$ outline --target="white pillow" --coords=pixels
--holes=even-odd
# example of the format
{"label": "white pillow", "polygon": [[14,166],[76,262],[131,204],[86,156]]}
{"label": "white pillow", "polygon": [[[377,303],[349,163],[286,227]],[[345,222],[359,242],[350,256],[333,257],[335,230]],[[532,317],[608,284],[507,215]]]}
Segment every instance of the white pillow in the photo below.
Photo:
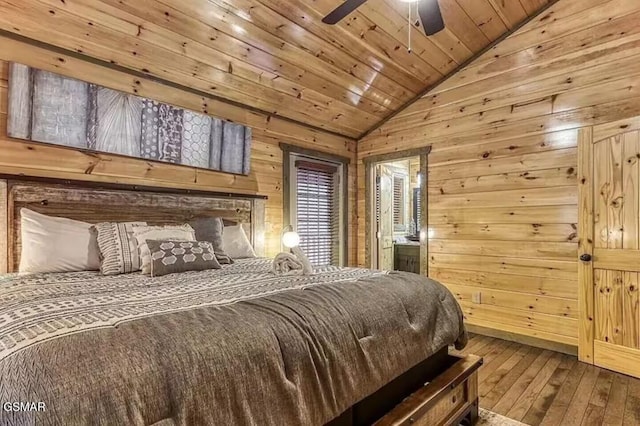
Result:
{"label": "white pillow", "polygon": [[66,218],[47,216],[22,207],[20,211],[21,217],[21,242],[22,246],[19,273],[67,272],[89,270],[98,270],[100,266],[99,251],[96,234],[91,231],[91,224]]}
{"label": "white pillow", "polygon": [[222,239],[222,244],[224,252],[233,259],[234,258],[240,259],[241,258],[253,258],[257,257],[255,252],[241,224],[234,226],[225,226],[223,230]]}
{"label": "white pillow", "polygon": [[143,274],[150,274],[151,270],[151,255],[146,240],[160,240],[195,241],[195,232],[189,224],[174,226],[138,226],[133,228],[134,236],[137,240],[141,263],[141,269]]}
{"label": "white pillow", "polygon": [[100,270],[103,275],[114,275],[134,272],[140,270],[140,260],[137,240],[134,236],[134,228],[140,226],[147,226],[147,222],[103,222],[95,225],[95,229],[97,233],[97,241],[101,256],[101,265]]}

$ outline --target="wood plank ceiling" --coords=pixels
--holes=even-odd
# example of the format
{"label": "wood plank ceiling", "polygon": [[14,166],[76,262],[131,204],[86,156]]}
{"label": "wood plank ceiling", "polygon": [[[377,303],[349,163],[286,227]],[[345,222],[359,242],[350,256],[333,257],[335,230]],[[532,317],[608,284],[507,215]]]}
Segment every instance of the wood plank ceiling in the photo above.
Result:
{"label": "wood plank ceiling", "polygon": [[415,22],[412,28],[412,54],[407,51],[408,28],[407,19],[408,5],[398,0],[370,0],[336,26],[323,25],[321,18],[339,4],[339,0],[0,0],[0,29],[86,55],[302,123],[351,137],[358,137],[448,74],[475,54],[546,5],[549,0],[439,0],[446,26],[446,30],[427,38]]}

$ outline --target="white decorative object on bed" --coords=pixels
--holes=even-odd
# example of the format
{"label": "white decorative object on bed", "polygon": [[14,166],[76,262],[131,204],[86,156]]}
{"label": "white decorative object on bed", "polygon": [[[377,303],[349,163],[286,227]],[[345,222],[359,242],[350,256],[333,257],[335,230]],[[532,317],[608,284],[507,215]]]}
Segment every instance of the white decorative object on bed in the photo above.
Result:
{"label": "white decorative object on bed", "polygon": [[22,247],[20,260],[19,273],[66,272],[89,270],[96,270],[100,269],[99,251],[96,236],[91,230],[92,225],[88,223],[65,218],[47,216],[22,207],[21,212],[21,235]]}
{"label": "white decorative object on bed", "polygon": [[304,265],[294,254],[286,252],[282,252],[277,254],[272,263],[272,267],[271,271],[276,275],[310,275],[305,273]]}
{"label": "white decorative object on bed", "polygon": [[191,241],[195,240],[195,232],[192,227],[186,224],[175,226],[143,226],[134,228],[134,235],[138,243],[141,262],[141,269],[143,274],[150,274],[151,270],[151,258],[149,248],[146,243],[146,240],[174,240]]}
{"label": "white decorative object on bed", "polygon": [[225,253],[232,258],[236,259],[247,258],[253,258],[257,257],[255,252],[242,226],[240,225],[236,225],[234,226],[225,226],[223,232],[222,238],[223,242],[223,248]]}
{"label": "white decorative object on bed", "polygon": [[314,273],[314,269],[310,261],[300,246],[297,245],[291,248],[292,255],[295,255],[298,260],[302,263],[303,267],[303,275],[310,275]]}
{"label": "white decorative object on bed", "polygon": [[101,260],[100,271],[105,275],[114,275],[139,271],[141,266],[137,240],[134,236],[134,227],[147,226],[147,222],[103,222],[95,225],[95,229],[97,233],[97,242],[100,250]]}
{"label": "white decorative object on bed", "polygon": [[313,274],[313,267],[307,257],[299,246],[301,240],[299,234],[294,229],[292,225],[288,225],[289,230],[282,233],[282,245],[288,249],[286,252],[280,253],[274,258],[272,265],[272,272],[277,275],[309,275]]}

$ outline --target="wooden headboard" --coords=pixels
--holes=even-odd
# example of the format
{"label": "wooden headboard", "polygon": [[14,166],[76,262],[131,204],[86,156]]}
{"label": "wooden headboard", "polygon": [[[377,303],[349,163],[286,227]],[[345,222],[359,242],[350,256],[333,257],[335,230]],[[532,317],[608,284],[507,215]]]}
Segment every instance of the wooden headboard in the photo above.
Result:
{"label": "wooden headboard", "polygon": [[264,255],[264,213],[265,203],[263,198],[249,198],[241,196],[178,192],[157,192],[157,189],[125,187],[90,187],[76,182],[67,184],[37,182],[14,180],[0,180],[0,222],[7,225],[0,227],[0,257],[5,258],[0,264],[0,273],[4,269],[8,272],[17,271],[20,260],[21,244],[20,208],[27,208],[44,214],[95,223],[107,221],[146,221],[149,225],[168,224],[181,224],[200,217],[221,217],[226,221],[241,223],[250,237],[258,255]]}

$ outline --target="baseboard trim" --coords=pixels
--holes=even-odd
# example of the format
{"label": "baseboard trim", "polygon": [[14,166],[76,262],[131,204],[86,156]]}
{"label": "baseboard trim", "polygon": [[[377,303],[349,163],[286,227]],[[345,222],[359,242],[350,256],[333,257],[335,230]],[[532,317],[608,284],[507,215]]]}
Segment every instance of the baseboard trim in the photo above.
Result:
{"label": "baseboard trim", "polygon": [[570,355],[577,356],[578,350],[576,346],[546,340],[530,336],[484,327],[470,324],[466,324],[467,330],[472,333],[492,337],[497,338],[544,349],[550,350]]}

